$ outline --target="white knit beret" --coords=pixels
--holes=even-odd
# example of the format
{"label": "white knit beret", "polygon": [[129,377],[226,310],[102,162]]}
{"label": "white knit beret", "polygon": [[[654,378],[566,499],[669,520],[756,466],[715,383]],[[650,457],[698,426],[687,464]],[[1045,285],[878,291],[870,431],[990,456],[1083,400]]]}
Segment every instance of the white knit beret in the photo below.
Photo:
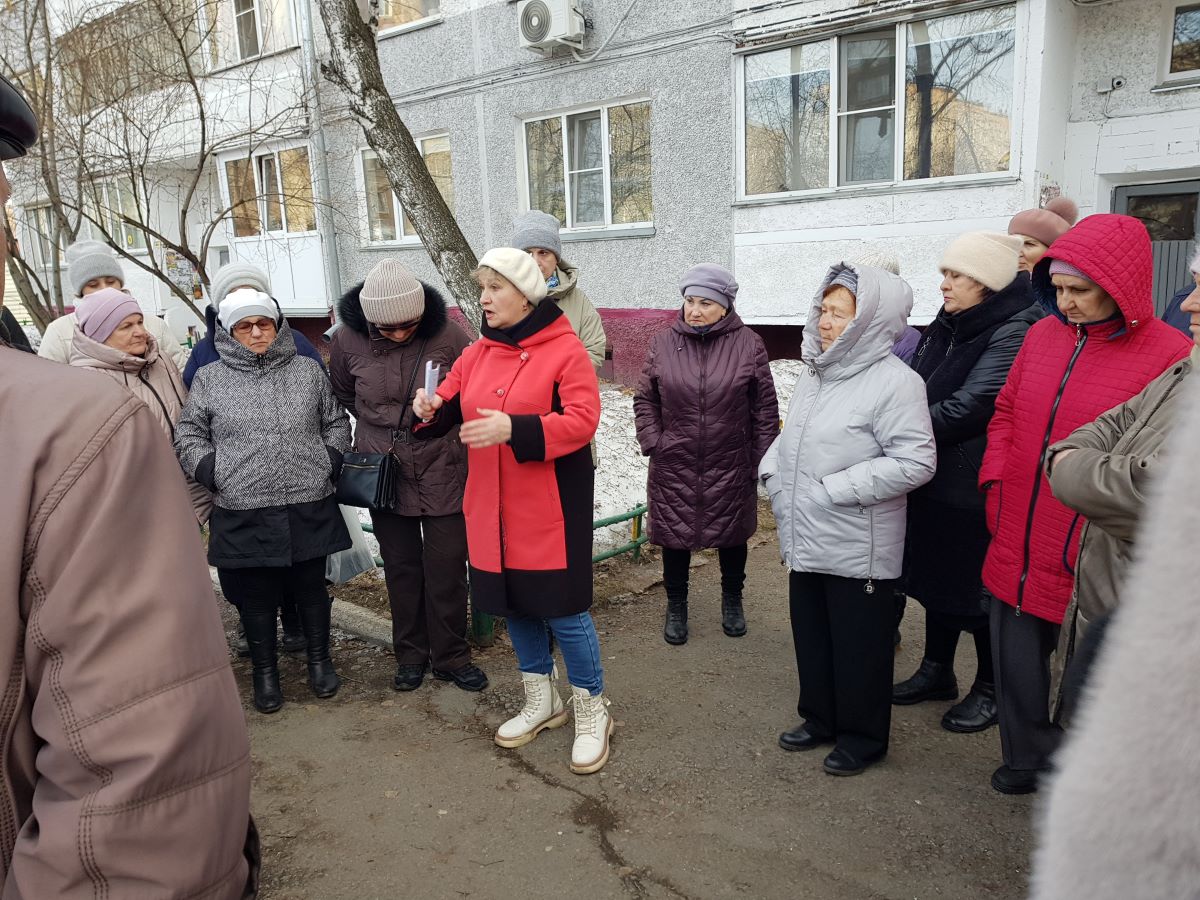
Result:
{"label": "white knit beret", "polygon": [[479,267],[488,267],[500,274],[514,285],[535,306],[548,294],[545,280],[533,257],[526,251],[513,248],[499,247],[489,250],[479,261]]}
{"label": "white knit beret", "polygon": [[1020,237],[1001,233],[980,231],[964,233],[953,240],[945,250],[938,267],[942,271],[952,271],[971,277],[993,291],[999,291],[1011,284],[1017,274],[1022,241]]}

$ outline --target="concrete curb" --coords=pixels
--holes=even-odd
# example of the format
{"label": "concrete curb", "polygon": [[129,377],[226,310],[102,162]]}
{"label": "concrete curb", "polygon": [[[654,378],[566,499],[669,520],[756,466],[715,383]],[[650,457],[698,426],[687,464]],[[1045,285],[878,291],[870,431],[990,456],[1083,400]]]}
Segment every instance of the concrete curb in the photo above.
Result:
{"label": "concrete curb", "polygon": [[[361,607],[343,602],[335,602],[332,607],[331,618],[333,626],[351,636],[360,639],[369,644],[388,650],[392,650],[392,628],[389,620]],[[216,569],[210,566],[210,575],[214,591],[217,597],[224,599]]]}

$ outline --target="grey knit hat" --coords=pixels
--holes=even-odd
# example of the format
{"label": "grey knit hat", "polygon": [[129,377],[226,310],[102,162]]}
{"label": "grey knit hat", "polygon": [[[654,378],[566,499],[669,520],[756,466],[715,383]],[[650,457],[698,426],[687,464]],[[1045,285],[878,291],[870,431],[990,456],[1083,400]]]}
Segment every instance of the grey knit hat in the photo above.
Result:
{"label": "grey knit hat", "polygon": [[679,288],[683,297],[694,296],[709,299],[728,309],[734,303],[739,287],[731,272],[718,264],[703,263],[692,267],[681,278]]}
{"label": "grey knit hat", "polygon": [[219,309],[221,303],[234,288],[243,287],[251,287],[263,293],[271,294],[270,278],[262,269],[252,264],[243,262],[232,262],[219,269],[213,276],[208,290],[210,302],[214,309]]}
{"label": "grey knit hat", "polygon": [[526,251],[536,248],[552,251],[558,260],[562,261],[562,246],[560,238],[560,224],[558,219],[551,215],[538,210],[531,210],[513,219],[513,233],[509,246]]}
{"label": "grey knit hat", "polygon": [[360,302],[365,318],[374,325],[399,324],[420,319],[425,309],[424,287],[402,263],[391,259],[384,259],[375,265],[367,275],[360,293]]}
{"label": "grey knit hat", "polygon": [[83,288],[91,280],[105,276],[114,277],[124,283],[124,275],[120,264],[113,250],[107,245],[99,241],[89,240],[76,242],[66,249],[65,257],[67,264],[68,282],[76,297],[81,297]]}

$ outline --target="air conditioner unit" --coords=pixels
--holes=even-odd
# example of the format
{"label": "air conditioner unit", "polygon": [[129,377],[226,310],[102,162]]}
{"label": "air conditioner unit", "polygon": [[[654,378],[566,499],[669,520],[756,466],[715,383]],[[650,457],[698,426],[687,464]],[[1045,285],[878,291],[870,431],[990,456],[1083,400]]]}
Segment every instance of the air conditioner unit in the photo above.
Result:
{"label": "air conditioner unit", "polygon": [[521,47],[548,54],[557,44],[581,48],[585,32],[585,19],[574,0],[519,0],[518,15]]}

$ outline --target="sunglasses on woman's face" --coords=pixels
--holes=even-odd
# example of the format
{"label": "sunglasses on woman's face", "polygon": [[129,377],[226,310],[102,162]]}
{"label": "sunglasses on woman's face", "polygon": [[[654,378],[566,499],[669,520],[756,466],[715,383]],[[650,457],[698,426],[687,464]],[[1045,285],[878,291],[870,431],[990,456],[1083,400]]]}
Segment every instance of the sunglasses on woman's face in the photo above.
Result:
{"label": "sunglasses on woman's face", "polygon": [[380,332],[394,332],[411,330],[417,327],[420,323],[420,318],[409,322],[394,324],[386,324],[376,325],[376,329]]}

